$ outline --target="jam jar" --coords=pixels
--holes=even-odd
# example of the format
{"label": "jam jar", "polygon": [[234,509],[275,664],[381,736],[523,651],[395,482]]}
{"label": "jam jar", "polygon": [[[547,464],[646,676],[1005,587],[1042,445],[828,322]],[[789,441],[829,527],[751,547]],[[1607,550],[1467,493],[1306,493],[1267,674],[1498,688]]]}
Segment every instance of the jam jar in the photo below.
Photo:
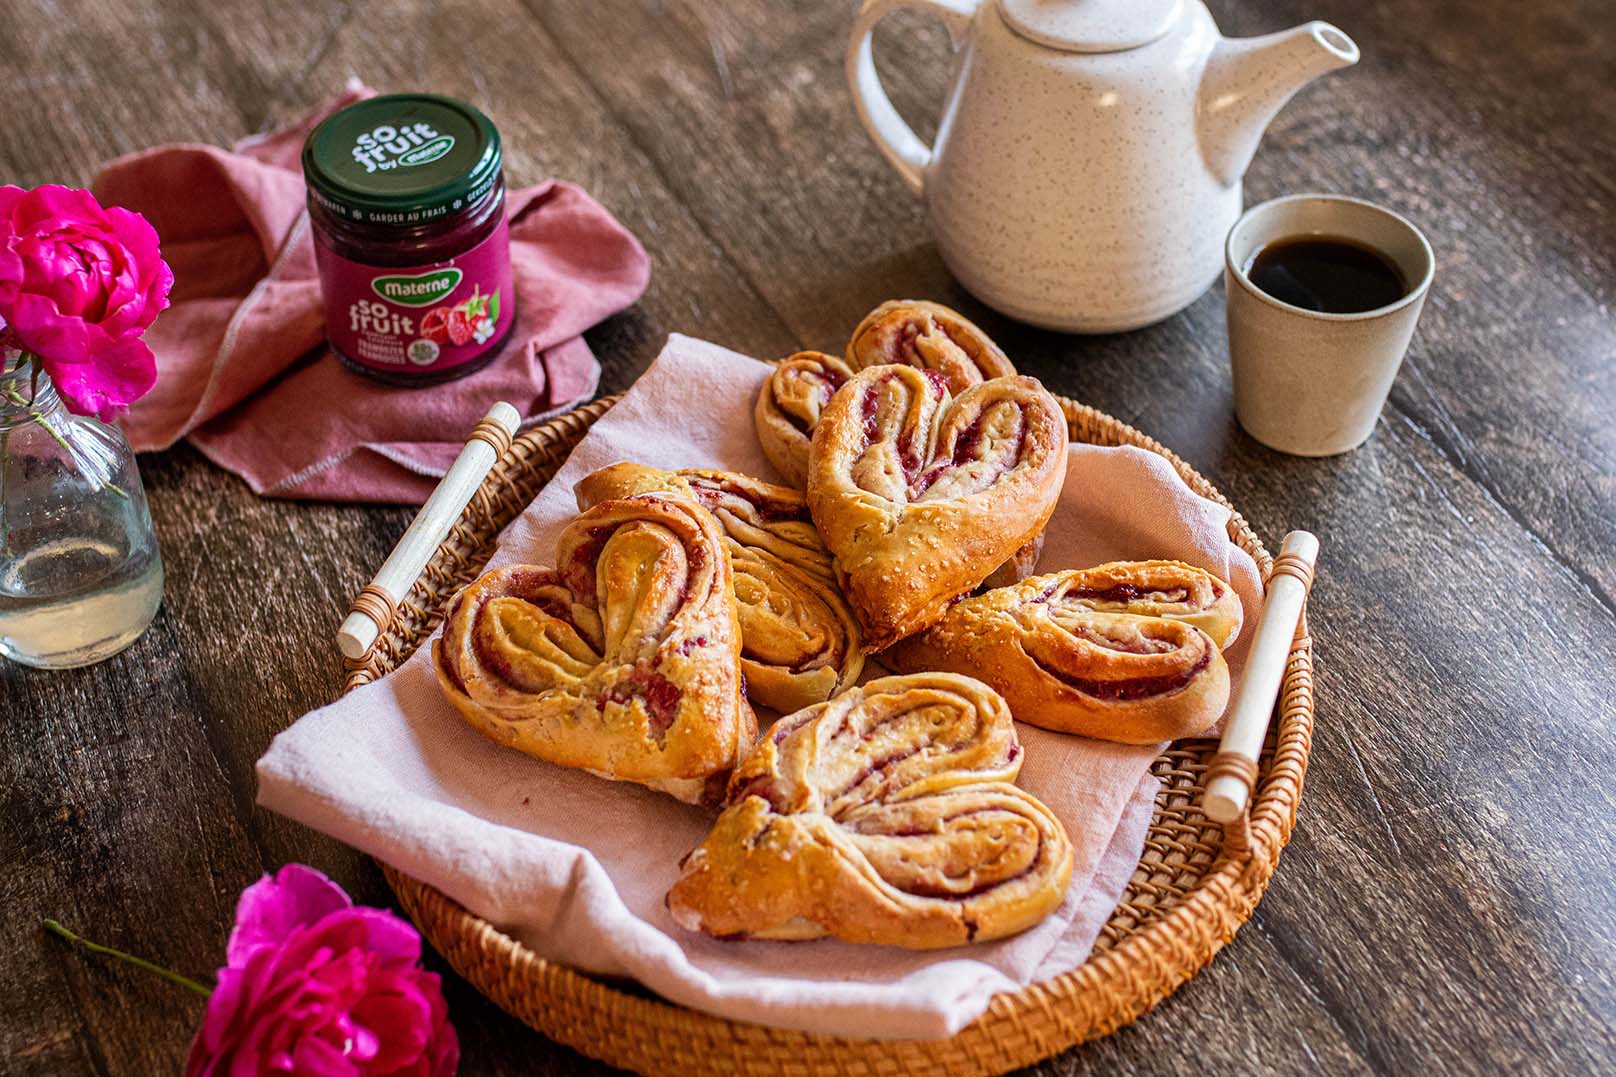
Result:
{"label": "jam jar", "polygon": [[492,361],[510,336],[515,317],[500,137],[493,124],[478,108],[429,93],[371,97],[332,114],[310,133],[301,155],[330,343],[338,358],[351,369],[393,385],[432,385],[470,374]]}

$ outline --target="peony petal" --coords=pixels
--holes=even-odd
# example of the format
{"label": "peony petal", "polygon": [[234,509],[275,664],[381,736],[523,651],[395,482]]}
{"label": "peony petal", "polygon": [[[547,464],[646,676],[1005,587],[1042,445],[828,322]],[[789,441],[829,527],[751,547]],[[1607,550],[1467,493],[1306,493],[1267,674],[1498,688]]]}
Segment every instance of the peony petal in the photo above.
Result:
{"label": "peony petal", "polygon": [[13,211],[26,193],[23,189],[12,185],[0,186],[0,317],[8,310],[15,293],[15,286],[19,284],[25,275],[25,265],[12,249],[18,236],[12,222]]}
{"label": "peony petal", "polygon": [[143,331],[157,315],[157,309],[148,310],[148,297],[138,276],[138,267],[128,262],[126,253],[119,251],[115,256],[109,272],[104,279],[103,310],[99,321],[103,329],[113,336],[134,335]]}
{"label": "peony petal", "polygon": [[118,264],[105,280],[105,289],[101,298],[102,310],[99,321],[100,326],[109,336],[116,337],[140,334],[144,329],[143,320],[149,323],[145,316],[147,302],[131,267]]}
{"label": "peony petal", "polygon": [[202,1024],[193,1040],[187,1057],[186,1070],[187,1077],[209,1076],[228,1072],[242,1031],[250,1023],[253,1000],[250,977],[241,970],[226,967],[219,970],[216,986],[209,997]]}
{"label": "peony petal", "polygon": [[15,238],[0,235],[0,299],[1,309],[8,309],[12,298],[26,275],[26,267],[24,261],[12,248]]}
{"label": "peony petal", "polygon": [[262,947],[252,953],[242,968],[222,970],[221,975],[232,974],[240,979],[244,1003],[234,1015],[221,1054],[230,1077],[246,1077],[276,1070],[290,1072],[292,1051],[299,1039],[309,1031],[296,1015],[308,984],[303,969],[281,962],[283,954],[274,947]]}
{"label": "peony petal", "polygon": [[220,1072],[216,1064],[217,1059],[206,1047],[204,1043],[205,1026],[193,1036],[187,1055],[184,1072],[185,1077],[213,1077]]}
{"label": "peony petal", "polygon": [[[159,238],[155,230],[142,215],[119,207],[109,207],[106,212],[113,226],[113,234],[125,253],[136,299],[126,304],[117,303],[119,321],[127,314],[132,319],[123,331],[144,330],[169,303],[169,294],[173,285],[173,273],[161,255]],[[109,331],[118,332],[109,324]]]}
{"label": "peony petal", "polygon": [[21,290],[48,297],[54,302],[60,315],[80,318],[92,322],[100,321],[105,305],[108,277],[114,268],[104,248],[91,237],[63,234],[52,236],[30,236],[18,240],[13,249],[25,267],[25,274],[19,286]]}
{"label": "peony petal", "polygon": [[18,233],[24,234],[45,231],[55,231],[65,223],[80,225],[95,230],[110,231],[112,226],[104,210],[90,191],[57,185],[43,185],[26,192],[13,208],[10,216]]}
{"label": "peony petal", "polygon": [[372,981],[369,993],[352,1009],[356,1022],[368,1030],[379,1047],[374,1056],[374,1070],[387,1073],[415,1062],[423,1055],[431,1039],[433,1010],[431,1003],[415,981],[415,975],[378,976]]}
{"label": "peony petal", "polygon": [[[13,252],[22,260],[25,271],[19,286],[24,291],[45,295],[65,279],[87,279],[90,275],[70,246],[62,241],[64,237],[53,235],[25,235],[16,239],[12,245]],[[82,308],[77,305],[61,307],[61,313],[77,315]]]}
{"label": "peony petal", "polygon": [[[398,995],[385,993],[403,982],[408,983],[406,998],[425,1002],[428,1007],[424,1020],[412,1014],[408,1017],[410,1031],[407,1039],[401,1040],[396,1032],[380,1034],[387,1049],[385,1055],[377,1060],[371,1072],[385,1072],[402,1077],[447,1077],[456,1071],[459,1059],[458,1037],[448,1019],[447,1006],[442,997],[440,980],[437,975],[416,969],[377,981],[373,995],[355,1010],[355,1016],[381,1029],[383,1020],[396,1020],[404,1016],[404,1011],[395,1011],[392,1018],[377,1013],[384,1007],[395,1005]],[[406,1046],[414,1057],[408,1057],[400,1046]]]}
{"label": "peony petal", "polygon": [[312,934],[323,945],[329,946],[334,950],[359,949],[375,955],[382,963],[393,966],[412,967],[419,962],[422,949],[420,936],[411,924],[388,911],[369,907],[355,907],[331,914],[314,927]]}
{"label": "peony petal", "polygon": [[376,1058],[382,1047],[379,1037],[365,1025],[353,1024],[351,1031],[351,1045],[347,1055],[354,1060],[368,1062]]}
{"label": "peony petal", "polygon": [[18,292],[7,310],[0,310],[24,348],[45,358],[48,363],[81,364],[91,361],[92,343],[89,327],[79,319],[63,316],[48,297],[28,292]]}
{"label": "peony petal", "polygon": [[341,1047],[317,1037],[309,1036],[299,1040],[293,1049],[293,1066],[291,1072],[300,1077],[362,1077],[366,1070],[356,1064],[345,1055]]}
{"label": "peony petal", "polygon": [[105,213],[111,226],[110,233],[126,252],[132,264],[153,269],[162,262],[160,238],[155,229],[145,217],[138,213],[118,206],[106,208]]}
{"label": "peony petal", "polygon": [[65,405],[76,414],[96,416],[106,423],[112,421],[132,402],[149,391],[156,381],[156,362],[150,349],[140,338],[128,337],[108,341],[96,326],[90,325],[85,328],[97,342],[90,362],[73,364],[55,362],[50,352],[41,353],[45,367]]}
{"label": "peony petal", "polygon": [[227,962],[232,965],[240,964],[253,950],[265,945],[277,945],[288,940],[296,928],[313,924],[332,913],[351,907],[351,901],[341,887],[320,872],[296,863],[283,866],[273,879],[267,875],[244,890],[237,904],[236,923],[227,946]]}
{"label": "peony petal", "polygon": [[457,1071],[460,1054],[457,1032],[448,1020],[447,1005],[442,997],[439,977],[435,974],[420,972],[418,983],[432,1004],[431,1039],[417,1062],[398,1070],[399,1077],[450,1077]]}
{"label": "peony petal", "polygon": [[165,260],[159,260],[157,267],[147,285],[147,307],[153,312],[152,317],[169,307],[171,302],[171,294],[175,281],[174,272]]}

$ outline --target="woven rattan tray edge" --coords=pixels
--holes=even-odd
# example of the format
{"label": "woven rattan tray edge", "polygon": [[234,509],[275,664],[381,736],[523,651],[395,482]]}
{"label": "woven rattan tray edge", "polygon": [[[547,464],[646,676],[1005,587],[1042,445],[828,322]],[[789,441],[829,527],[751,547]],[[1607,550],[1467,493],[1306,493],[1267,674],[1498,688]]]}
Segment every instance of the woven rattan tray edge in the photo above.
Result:
{"label": "woven rattan tray edge", "polygon": [[[1152,1008],[1207,964],[1249,916],[1268,883],[1295,821],[1310,749],[1313,718],[1312,648],[1305,621],[1290,654],[1275,725],[1246,826],[1226,832],[1211,864],[1169,907],[1069,973],[995,998],[985,1014],[951,1038],[936,1040],[848,1040],[738,1023],[694,1011],[589,977],[538,956],[440,892],[384,864],[384,873],[406,912],[453,968],[499,1006],[542,1033],[599,1060],[648,1074],[699,1072],[762,1074],[998,1073],[1031,1063],[1120,1028]],[[346,691],[377,678],[400,663],[436,626],[444,600],[488,559],[499,531],[527,505],[589,428],[618,398],[593,401],[523,433],[493,469],[364,662],[350,666]],[[1231,508],[1230,537],[1253,555],[1266,579],[1272,560],[1243,518],[1211,484],[1162,445],[1106,414],[1062,398],[1073,441],[1138,446],[1166,457],[1192,489]],[[1175,792],[1193,804],[1200,790],[1193,785]]]}

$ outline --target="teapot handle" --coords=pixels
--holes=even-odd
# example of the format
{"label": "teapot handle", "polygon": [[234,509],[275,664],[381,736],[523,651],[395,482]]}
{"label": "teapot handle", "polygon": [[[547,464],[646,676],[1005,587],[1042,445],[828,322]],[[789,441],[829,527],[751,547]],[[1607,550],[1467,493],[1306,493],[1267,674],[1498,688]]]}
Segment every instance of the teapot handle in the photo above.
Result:
{"label": "teapot handle", "polygon": [[897,112],[883,88],[873,61],[872,36],[876,24],[889,14],[900,9],[915,9],[931,12],[943,22],[957,48],[978,7],[980,0],[866,0],[854,23],[846,58],[847,76],[859,117],[872,139],[909,188],[917,195],[923,194],[925,173],[932,156],[932,148],[922,141]]}

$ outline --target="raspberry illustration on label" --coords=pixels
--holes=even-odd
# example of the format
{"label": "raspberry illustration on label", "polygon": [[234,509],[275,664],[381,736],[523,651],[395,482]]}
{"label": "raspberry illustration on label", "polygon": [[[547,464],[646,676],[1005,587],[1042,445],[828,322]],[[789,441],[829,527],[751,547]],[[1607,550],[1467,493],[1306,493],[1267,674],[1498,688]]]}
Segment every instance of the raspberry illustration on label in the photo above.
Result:
{"label": "raspberry illustration on label", "polygon": [[438,307],[428,312],[423,316],[421,326],[422,336],[440,346],[449,343],[449,336],[447,324],[448,316],[448,308]]}
{"label": "raspberry illustration on label", "polygon": [[447,329],[450,342],[458,346],[465,345],[471,341],[473,332],[470,320],[464,309],[458,307],[450,311],[447,321]]}
{"label": "raspberry illustration on label", "polygon": [[474,342],[481,345],[495,333],[500,309],[500,297],[497,289],[488,294],[482,294],[479,286],[474,286],[473,295],[455,305],[436,307],[422,318],[421,332],[423,337],[440,345],[449,344],[461,346]]}

